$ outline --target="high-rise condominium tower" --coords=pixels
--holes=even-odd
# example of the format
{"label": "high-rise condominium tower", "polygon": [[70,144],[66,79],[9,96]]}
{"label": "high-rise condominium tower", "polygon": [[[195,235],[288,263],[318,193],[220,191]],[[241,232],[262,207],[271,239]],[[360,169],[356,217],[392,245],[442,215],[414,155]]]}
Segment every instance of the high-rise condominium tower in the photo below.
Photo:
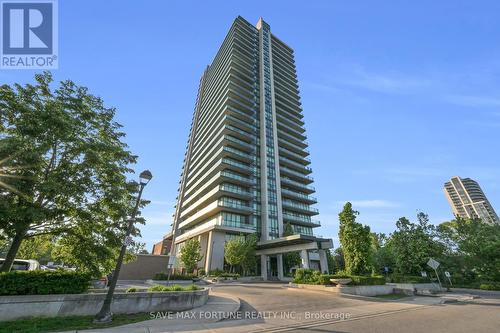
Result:
{"label": "high-rise condominium tower", "polygon": [[500,223],[500,219],[487,199],[481,188],[477,182],[469,178],[452,177],[450,181],[445,183],[444,187],[444,191],[455,215],[465,218],[479,218],[488,223]]}
{"label": "high-rise condominium tower", "polygon": [[204,72],[201,79],[186,151],[175,210],[172,233],[165,237],[173,237],[172,253],[177,257],[185,241],[194,237],[200,241],[203,257],[198,265],[207,271],[224,268],[224,245],[226,241],[251,234],[257,234],[259,239],[257,250],[258,260],[254,272],[266,279],[281,278],[293,267],[284,267],[282,254],[294,251],[301,252],[302,267],[315,267],[323,271],[328,270],[325,249],[333,247],[330,239],[315,238],[312,229],[321,225],[313,218],[319,211],[311,206],[317,202],[312,195],[315,191],[312,182],[310,163],[295,67],[293,50],[271,33],[269,25],[261,19],[255,27],[239,16],[232,25],[212,63]]}

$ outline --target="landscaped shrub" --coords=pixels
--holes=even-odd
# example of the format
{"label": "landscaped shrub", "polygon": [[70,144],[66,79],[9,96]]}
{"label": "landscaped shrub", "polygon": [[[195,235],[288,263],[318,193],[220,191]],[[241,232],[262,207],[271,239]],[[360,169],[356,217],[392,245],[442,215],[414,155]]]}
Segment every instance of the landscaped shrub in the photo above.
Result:
{"label": "landscaped shrub", "polygon": [[186,291],[193,291],[200,290],[201,288],[193,284],[194,285],[190,285],[186,287],[185,288]]}
{"label": "landscaped shrub", "polygon": [[[185,275],[179,274],[171,274],[170,276],[170,280],[192,280],[193,278],[197,278],[197,277],[191,274],[183,274]],[[156,273],[153,278],[155,280],[168,280],[168,273],[162,272],[158,272],[160,273]]]}
{"label": "landscaped shrub", "polygon": [[132,293],[137,292],[137,288],[131,287],[132,288],[128,288],[126,291],[126,293]]}
{"label": "landscaped shrub", "polygon": [[196,285],[192,285],[184,287],[179,285],[166,286],[160,285],[156,285],[151,287],[147,290],[150,292],[163,292],[182,291],[193,291],[201,289]]}
{"label": "landscaped shrub", "polygon": [[236,273],[223,273],[218,276],[221,278],[236,278],[236,279],[240,277],[240,274]]}
{"label": "landscaped shrub", "polygon": [[500,282],[487,282],[480,284],[479,288],[482,290],[500,290]]}
{"label": "landscaped shrub", "polygon": [[349,277],[353,280],[352,281],[349,285],[383,285],[387,282],[386,281],[385,277],[381,276],[351,276]]}
{"label": "landscaped shrub", "polygon": [[4,273],[0,273],[0,295],[30,295],[53,294],[76,294],[83,293],[88,290],[91,280],[91,276],[86,273],[59,270],[61,271],[15,271]]}
{"label": "landscaped shrub", "polygon": [[217,269],[209,272],[208,276],[212,277],[229,278],[239,278],[240,276],[240,274],[236,273],[230,273],[222,271],[222,270]]}
{"label": "landscaped shrub", "polygon": [[293,282],[296,283],[313,284],[317,284],[318,277],[322,274],[321,273],[315,270],[311,269],[300,268],[295,271]]}
{"label": "landscaped shrub", "polygon": [[343,274],[328,275],[330,274],[322,274],[318,271],[310,269],[298,269],[295,274],[293,282],[295,283],[304,284],[329,285],[333,284],[329,279],[339,279],[350,278],[353,280],[348,285],[381,285],[385,284],[385,277],[381,276],[355,276],[342,273]]}
{"label": "landscaped shrub", "polygon": [[222,274],[224,274],[224,271],[219,269],[214,270],[208,272],[210,273],[207,275],[214,277],[218,277]]}
{"label": "landscaped shrub", "polygon": [[395,283],[429,283],[431,278],[427,277],[425,278],[421,276],[412,276],[406,275],[406,276],[399,274],[392,274],[390,277],[390,282]]}

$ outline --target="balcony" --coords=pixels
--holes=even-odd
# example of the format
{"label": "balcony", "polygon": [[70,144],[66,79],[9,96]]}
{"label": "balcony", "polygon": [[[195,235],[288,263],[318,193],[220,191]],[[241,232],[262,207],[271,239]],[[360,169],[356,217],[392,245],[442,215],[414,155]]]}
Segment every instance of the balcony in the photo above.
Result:
{"label": "balcony", "polygon": [[239,175],[228,170],[225,170],[220,173],[221,178],[222,177],[224,177],[230,180],[236,181],[247,185],[253,185],[254,181],[254,178],[252,177],[245,177],[241,175]]}
{"label": "balcony", "polygon": [[288,177],[294,178],[296,180],[301,181],[307,184],[309,184],[313,182],[314,181],[312,177],[304,174],[285,167],[280,167],[280,174],[284,174]]}
{"label": "balcony", "polygon": [[220,185],[219,186],[219,191],[224,192],[226,192],[230,194],[245,198],[250,198],[252,197],[252,193],[238,186],[231,184],[224,183]]}
{"label": "balcony", "polygon": [[217,203],[218,207],[222,207],[232,209],[230,210],[235,210],[242,211],[246,213],[250,213],[253,212],[253,208],[249,206],[238,202],[233,200],[228,200],[228,198],[224,197],[220,199],[219,199]]}
{"label": "balcony", "polygon": [[[224,148],[223,146],[221,153],[222,153],[222,157],[227,157],[227,156],[241,160],[245,162],[246,163],[252,163],[256,160],[254,156],[242,151],[235,148],[229,146],[225,146]],[[219,152],[217,152],[218,156]]]}
{"label": "balcony", "polygon": [[223,138],[226,141],[230,143],[234,144],[239,148],[241,148],[251,152],[254,151],[256,146],[253,144],[248,143],[242,140],[241,140],[229,135],[224,135]]}
{"label": "balcony", "polygon": [[281,182],[287,186],[296,188],[301,191],[308,193],[308,194],[313,193],[315,192],[315,188],[312,186],[308,185],[298,182],[286,177],[281,177]]}
{"label": "balcony", "polygon": [[242,172],[253,174],[254,174],[254,167],[250,165],[245,164],[232,159],[227,158],[223,158],[221,163],[238,169],[237,171]]}
{"label": "balcony", "polygon": [[278,128],[278,136],[287,142],[292,146],[296,146],[300,149],[302,150],[306,148],[307,148],[308,144],[307,144],[306,140],[300,139],[289,134]]}
{"label": "balcony", "polygon": [[306,174],[310,174],[312,171],[312,169],[311,168],[307,166],[294,161],[288,158],[284,157],[280,155],[279,157],[280,165],[286,166],[295,170],[297,170]]}
{"label": "balcony", "polygon": [[317,203],[317,199],[315,197],[307,195],[307,194],[290,190],[283,188],[281,189],[282,197],[285,197],[293,199],[299,199],[310,204]]}
{"label": "balcony", "polygon": [[292,222],[292,223],[306,226],[317,227],[321,226],[321,225],[320,221],[311,219],[310,216],[298,216],[290,214],[284,211],[283,216],[283,220],[286,221]]}
{"label": "balcony", "polygon": [[283,200],[282,203],[283,207],[285,207],[288,209],[302,213],[306,214],[315,215],[319,214],[318,208],[314,208],[309,206],[305,204],[297,203],[290,200]]}

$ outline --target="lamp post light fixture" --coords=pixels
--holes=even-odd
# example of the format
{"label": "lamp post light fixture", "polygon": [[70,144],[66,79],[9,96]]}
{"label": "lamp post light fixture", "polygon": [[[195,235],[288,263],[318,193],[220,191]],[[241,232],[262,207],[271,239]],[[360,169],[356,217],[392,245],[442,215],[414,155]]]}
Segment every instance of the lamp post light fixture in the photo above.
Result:
{"label": "lamp post light fixture", "polygon": [[111,305],[118,278],[126,251],[127,246],[130,245],[131,240],[130,236],[135,220],[137,212],[139,207],[142,194],[144,188],[152,178],[152,174],[148,169],[140,173],[139,180],[140,187],[135,205],[131,216],[128,220],[128,225],[125,237],[122,243],[121,249],[114,272],[111,279],[106,297],[100,310],[95,317],[93,321],[95,323],[108,323],[112,321]]}

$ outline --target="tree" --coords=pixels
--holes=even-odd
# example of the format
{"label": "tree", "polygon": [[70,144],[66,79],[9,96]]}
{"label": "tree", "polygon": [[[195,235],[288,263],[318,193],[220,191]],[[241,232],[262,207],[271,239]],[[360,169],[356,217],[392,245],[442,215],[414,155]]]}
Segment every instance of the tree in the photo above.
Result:
{"label": "tree", "polygon": [[224,257],[226,261],[230,266],[231,273],[233,272],[236,266],[241,265],[246,258],[247,254],[245,242],[244,237],[236,237],[238,238],[231,239],[225,242],[224,249]]}
{"label": "tree", "polygon": [[[75,241],[88,237],[100,245],[105,244],[119,245],[126,225],[123,220],[132,210],[130,202],[138,184],[127,183],[126,174],[132,171],[129,166],[137,160],[129,151],[126,144],[121,141],[125,134],[120,131],[121,126],[114,121],[115,109],[105,107],[101,99],[90,94],[87,88],[78,86],[70,80],[63,81],[55,90],[51,91],[52,75],[48,72],[35,76],[36,85],[1,85],[0,90],[0,171],[0,228],[12,240],[1,271],[9,271],[24,239],[41,235],[67,235]],[[94,250],[90,243],[76,251]],[[95,230],[105,231],[106,236],[97,235]],[[102,241],[106,237],[110,239]]]}
{"label": "tree", "polygon": [[255,255],[258,239],[257,235],[256,234],[252,234],[245,237],[245,257],[242,263],[241,262],[243,276],[244,275],[249,275],[249,274],[256,266],[256,255]]}
{"label": "tree", "polygon": [[327,249],[325,250],[328,266],[329,269],[328,274],[334,274],[338,269],[338,267],[336,265],[336,263],[334,255],[332,253],[332,249]]}
{"label": "tree", "polygon": [[[300,252],[296,251],[292,252],[289,252],[282,255],[283,257],[284,273],[287,277],[288,276],[290,275],[290,271],[292,268],[300,265],[302,261],[301,260]],[[283,237],[284,236],[289,236],[295,234],[295,233],[291,224],[290,223],[286,223],[284,227]]]}
{"label": "tree", "polygon": [[339,247],[333,251],[333,257],[335,264],[334,263],[335,271],[335,272],[342,271],[346,270],[345,269],[345,264],[344,255],[342,247]]}
{"label": "tree", "polygon": [[381,273],[385,273],[385,267],[392,269],[395,267],[395,259],[392,248],[391,242],[389,237],[382,233],[371,233],[372,240],[373,256],[373,264],[376,272]]}
{"label": "tree", "polygon": [[448,254],[454,257],[457,264],[463,266],[455,269],[464,273],[477,272],[482,280],[500,281],[500,225],[496,224],[488,224],[479,219],[465,219],[458,217],[455,220],[443,223],[437,227],[442,238],[448,246]]}
{"label": "tree", "polygon": [[182,262],[188,273],[192,273],[197,267],[199,262],[203,257],[201,253],[201,248],[200,243],[196,238],[191,238],[185,242],[180,251],[180,258]]}
{"label": "tree", "polygon": [[430,257],[436,258],[441,256],[443,249],[442,245],[435,239],[435,227],[429,223],[428,216],[421,212],[417,214],[418,223],[412,223],[405,217],[400,218],[396,223],[397,230],[391,236],[391,244],[396,266],[398,272],[404,275],[418,275]]}
{"label": "tree", "polygon": [[38,236],[32,237],[25,239],[21,245],[18,252],[18,257],[22,259],[33,259],[44,262],[52,261],[52,252],[54,245],[55,241],[55,237],[51,235],[40,235]]}
{"label": "tree", "polygon": [[343,211],[339,215],[340,224],[339,231],[339,238],[343,250],[345,263],[345,269],[348,274],[365,274],[371,272],[372,268],[371,264],[372,256],[372,246],[369,227],[356,222],[356,217],[360,213],[352,209],[352,204],[348,201],[344,206]]}
{"label": "tree", "polygon": [[246,236],[240,235],[240,236],[225,242],[224,251],[224,257],[226,261],[230,266],[230,269],[233,273],[236,267],[241,266],[243,275],[247,273],[256,266],[256,258],[255,254],[257,242],[258,237],[254,234]]}

